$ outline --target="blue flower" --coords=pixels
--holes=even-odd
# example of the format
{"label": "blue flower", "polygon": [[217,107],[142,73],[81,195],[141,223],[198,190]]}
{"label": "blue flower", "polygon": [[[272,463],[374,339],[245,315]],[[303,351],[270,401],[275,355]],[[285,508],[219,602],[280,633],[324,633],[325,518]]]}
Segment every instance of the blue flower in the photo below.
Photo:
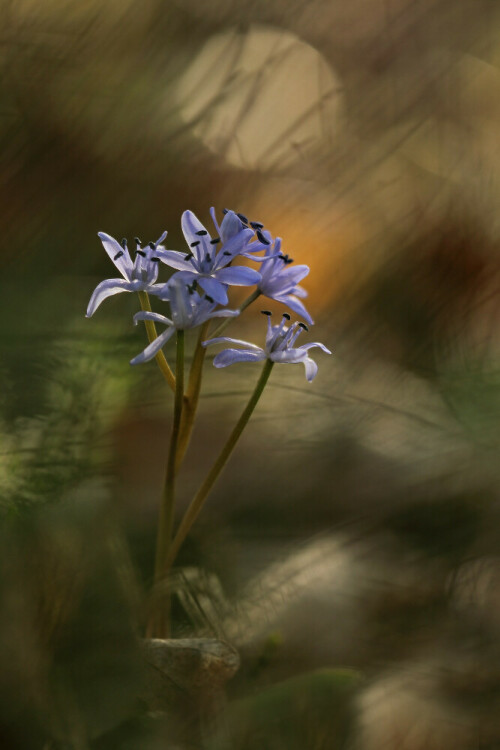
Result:
{"label": "blue flower", "polygon": [[300,299],[306,297],[308,293],[297,284],[308,275],[310,268],[306,265],[292,266],[293,260],[281,252],[281,238],[276,238],[273,243],[268,232],[260,234],[269,242],[260,270],[261,278],[258,287],[261,294],[284,304],[306,320],[309,324],[313,324],[313,320]]}
{"label": "blue flower", "polygon": [[[246,227],[234,212],[228,210],[220,226],[216,221],[214,208],[211,213],[218,235],[213,239],[192,211],[186,210],[182,216],[182,230],[190,249],[189,253],[165,250],[157,253],[158,257],[165,263],[179,271],[172,278],[182,279],[186,284],[191,284],[195,281],[219,304],[225,305],[228,301],[227,290],[228,285],[248,286],[259,283],[261,277],[258,272],[245,266],[229,267],[233,260],[239,255],[247,256],[248,245],[254,236],[253,229]],[[219,251],[216,247],[221,244]]]}
{"label": "blue flower", "polygon": [[152,359],[157,353],[168,341],[177,330],[183,330],[196,327],[214,317],[233,317],[239,314],[239,310],[229,310],[225,309],[215,310],[217,304],[208,294],[202,297],[175,275],[165,286],[165,299],[168,297],[170,303],[172,319],[157,313],[146,311],[142,311],[135,314],[134,319],[135,326],[140,320],[150,320],[156,323],[162,323],[167,326],[166,330],[145,348],[143,352],[130,361],[132,365],[146,362]]}
{"label": "blue flower", "polygon": [[160,243],[165,239],[167,232],[163,233],[156,243],[151,243],[143,249],[140,242],[136,237],[136,256],[134,261],[131,259],[125,238],[120,243],[108,234],[100,232],[98,234],[106,251],[116,267],[122,275],[122,279],[109,279],[102,282],[97,286],[92,295],[87,308],[86,317],[91,317],[99,306],[108,297],[123,292],[145,291],[154,294],[161,294],[164,284],[157,284],[159,258],[157,254],[162,249]]}
{"label": "blue flower", "polygon": [[308,350],[314,347],[318,347],[328,354],[332,354],[323,344],[316,342],[295,347],[295,342],[303,330],[309,330],[304,323],[295,322],[287,328],[286,323],[291,317],[285,313],[280,324],[273,326],[270,319],[271,313],[267,311],[262,312],[268,316],[268,327],[264,349],[245,341],[224,337],[219,337],[203,342],[203,346],[224,342],[238,345],[244,348],[238,349],[229,348],[224,350],[215,356],[213,363],[216,368],[226,367],[240,361],[258,361],[268,359],[276,363],[304,363],[306,378],[310,383],[317,374],[318,366],[308,355]]}

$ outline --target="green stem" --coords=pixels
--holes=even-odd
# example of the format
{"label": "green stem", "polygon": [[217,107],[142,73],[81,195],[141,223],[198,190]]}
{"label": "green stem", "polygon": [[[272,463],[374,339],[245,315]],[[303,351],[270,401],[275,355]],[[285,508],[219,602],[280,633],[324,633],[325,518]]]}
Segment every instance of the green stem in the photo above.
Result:
{"label": "green stem", "polygon": [[[176,460],[184,397],[184,330],[177,330],[177,336],[175,394],[173,423],[167,462],[167,467],[165,483],[160,512],[157,540],[155,567],[155,586],[165,579],[165,562],[168,555],[173,529],[175,502]],[[161,614],[154,608],[148,634],[152,635],[152,631],[157,630],[157,637],[166,637],[168,633],[168,624],[170,609],[170,596],[167,590],[166,598],[162,596],[159,602],[163,610]]]}
{"label": "green stem", "polygon": [[[176,386],[175,378],[169,365],[161,349],[156,355],[155,359],[164,377],[170,388],[174,391]],[[158,337],[157,330],[154,321],[144,321],[148,338],[150,343]],[[141,307],[143,311],[151,312],[152,310],[148,293],[140,290],[139,296]]]}
{"label": "green stem", "polygon": [[169,548],[164,567],[164,573],[170,569],[182,544],[199,514],[208,495],[226,464],[261,396],[270,374],[274,363],[270,360],[266,360],[258,382],[247,404],[229,438],[210,471],[188,508]]}
{"label": "green stem", "polygon": [[[261,296],[261,292],[257,289],[250,295],[245,299],[238,309],[240,314],[249,306],[260,296]],[[210,334],[210,338],[214,338],[220,335],[227,327],[231,323],[234,318],[228,317]]]}
{"label": "green stem", "polygon": [[176,469],[178,470],[182,462],[190,440],[199,399],[202,377],[203,365],[206,352],[206,348],[201,345],[206,338],[209,325],[209,320],[201,326],[191,366],[188,384],[184,398],[184,404],[178,445]]}

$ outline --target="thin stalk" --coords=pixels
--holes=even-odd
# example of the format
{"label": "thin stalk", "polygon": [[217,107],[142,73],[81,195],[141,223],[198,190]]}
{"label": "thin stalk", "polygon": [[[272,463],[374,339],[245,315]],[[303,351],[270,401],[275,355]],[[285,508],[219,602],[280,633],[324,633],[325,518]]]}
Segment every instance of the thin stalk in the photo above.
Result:
{"label": "thin stalk", "polygon": [[196,346],[190,370],[188,385],[184,397],[184,402],[177,453],[177,459],[176,470],[178,470],[181,464],[190,441],[199,399],[206,348],[201,345],[206,338],[209,325],[209,321],[207,321],[201,326]]}
{"label": "thin stalk", "polygon": [[[166,476],[160,511],[157,540],[155,566],[155,587],[164,579],[165,561],[167,557],[172,537],[175,506],[176,460],[184,397],[184,330],[178,330],[177,335],[175,393],[173,424],[168,454]],[[168,624],[170,609],[170,596],[168,590],[165,596],[161,595],[162,613],[158,613],[155,606],[152,614],[153,620],[148,627],[148,635],[152,634],[151,630],[159,630],[158,635],[164,637],[168,636]]]}
{"label": "thin stalk", "polygon": [[[175,391],[176,383],[175,378],[169,365],[161,349],[156,355],[155,359],[167,383],[172,390]],[[156,339],[158,335],[155,322],[146,320],[145,323],[146,330],[148,337],[150,343]],[[141,307],[143,311],[151,312],[152,310],[148,293],[140,290],[139,296]]]}
{"label": "thin stalk", "polygon": [[266,360],[259,379],[253,392],[247,404],[229,438],[215,462],[213,466],[188,508],[169,548],[164,567],[164,574],[169,571],[182,544],[199,514],[208,495],[226,464],[254,410],[266,385],[274,363],[270,360]]}
{"label": "thin stalk", "polygon": [[[261,294],[260,290],[256,289],[251,295],[245,299],[238,309],[240,314],[258,298]],[[234,318],[228,317],[218,326],[215,329],[210,335],[210,338],[214,338],[220,335],[227,327],[231,323]]]}

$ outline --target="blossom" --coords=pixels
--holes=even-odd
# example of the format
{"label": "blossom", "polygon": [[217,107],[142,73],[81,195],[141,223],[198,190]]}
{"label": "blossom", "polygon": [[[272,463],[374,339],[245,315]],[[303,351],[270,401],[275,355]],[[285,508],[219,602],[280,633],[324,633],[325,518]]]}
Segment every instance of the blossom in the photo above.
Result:
{"label": "blossom", "polygon": [[136,238],[136,257],[132,262],[125,238],[120,242],[102,231],[97,234],[101,240],[106,251],[123,278],[105,280],[98,285],[92,295],[87,308],[86,317],[91,317],[99,306],[108,297],[123,292],[145,291],[149,293],[161,294],[164,284],[156,284],[158,273],[158,252],[162,249],[160,243],[165,239],[167,232],[163,233],[156,243],[151,243],[142,249],[140,239]]}
{"label": "blossom", "polygon": [[152,359],[168,341],[177,330],[183,330],[196,327],[214,317],[233,317],[239,314],[238,310],[216,309],[217,303],[208,295],[201,296],[181,280],[174,276],[167,284],[166,295],[169,299],[172,318],[153,312],[143,311],[136,313],[133,318],[135,326],[141,320],[147,320],[167,325],[165,331],[146,347],[143,352],[130,361],[132,365],[146,362]]}
{"label": "blossom", "polygon": [[315,341],[295,348],[295,342],[303,330],[308,330],[307,325],[301,322],[296,322],[287,327],[286,322],[290,320],[290,315],[285,313],[280,324],[273,326],[271,322],[271,313],[267,311],[262,311],[268,318],[268,327],[264,349],[245,341],[224,337],[219,337],[203,342],[203,346],[224,342],[237,345],[244,348],[238,349],[228,348],[216,355],[213,362],[214,366],[218,368],[225,367],[240,361],[258,361],[268,359],[276,363],[304,363],[306,378],[310,383],[317,374],[318,366],[308,355],[308,350],[314,347],[318,347],[328,354],[332,352],[322,344]]}
{"label": "blossom", "polygon": [[293,259],[281,252],[281,238],[277,237],[272,243],[269,232],[261,233],[269,242],[260,270],[261,279],[257,286],[261,294],[284,304],[311,324],[313,320],[299,297],[306,298],[307,292],[297,284],[308,275],[310,268],[306,265],[300,265],[292,266]]}
{"label": "blossom", "polygon": [[[202,289],[218,303],[224,305],[228,302],[227,289],[228,285],[246,286],[259,283],[261,276],[257,271],[246,266],[228,267],[239,254],[248,257],[247,252],[250,241],[254,236],[254,230],[244,225],[236,213],[231,211],[227,212],[220,226],[216,222],[214,209],[212,207],[211,214],[219,236],[212,238],[206,229],[192,212],[188,210],[183,213],[181,222],[184,236],[190,248],[190,252],[186,254],[178,251],[163,250],[157,254],[162,261],[178,271],[172,278],[182,279],[187,285],[197,281]],[[219,243],[221,247],[217,250]]]}

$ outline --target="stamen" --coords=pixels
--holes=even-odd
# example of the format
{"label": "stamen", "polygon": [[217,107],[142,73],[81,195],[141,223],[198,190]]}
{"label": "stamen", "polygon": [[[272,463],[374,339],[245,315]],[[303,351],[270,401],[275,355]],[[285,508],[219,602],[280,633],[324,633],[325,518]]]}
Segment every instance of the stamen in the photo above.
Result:
{"label": "stamen", "polygon": [[137,237],[135,237],[134,240],[136,244],[140,246],[142,244],[141,240]]}
{"label": "stamen", "polygon": [[154,242],[150,242],[149,245],[150,249],[155,250],[156,248],[156,244]]}
{"label": "stamen", "polygon": [[271,316],[272,314],[272,312],[267,310],[261,310],[261,314],[263,314],[267,316]]}
{"label": "stamen", "polygon": [[210,296],[206,294],[205,295],[205,299],[210,302],[208,303],[213,303],[214,301],[214,299]]}
{"label": "stamen", "polygon": [[195,241],[191,243],[190,244],[191,247],[195,247],[199,245],[201,241],[200,240],[196,240],[198,241]]}
{"label": "stamen", "polygon": [[294,262],[293,258],[289,258],[287,255],[286,258],[285,263],[288,264],[292,263]]}
{"label": "stamen", "polygon": [[195,234],[199,236],[204,236],[208,234],[207,230],[200,230],[195,233]]}
{"label": "stamen", "polygon": [[222,212],[225,216],[228,212],[229,214],[229,209],[225,208],[222,211]]}
{"label": "stamen", "polygon": [[298,326],[306,331],[310,331],[309,330],[308,326],[304,323],[299,321]]}
{"label": "stamen", "polygon": [[185,254],[185,260],[188,261],[195,256],[192,255],[194,254],[190,252]]}
{"label": "stamen", "polygon": [[230,256],[233,254],[229,251],[223,251],[223,255],[226,256]]}
{"label": "stamen", "polygon": [[142,257],[146,257],[146,253],[142,250],[138,249],[136,250],[136,254],[142,256]]}
{"label": "stamen", "polygon": [[284,318],[289,321],[291,318],[291,316],[287,313],[283,313],[283,318]]}
{"label": "stamen", "polygon": [[120,242],[120,243],[123,248],[123,249],[127,249],[127,240],[126,238],[122,238]]}
{"label": "stamen", "polygon": [[250,224],[251,227],[256,230],[261,229],[264,227],[264,224],[260,222],[251,221]]}
{"label": "stamen", "polygon": [[240,213],[236,213],[237,216],[243,223],[248,224],[248,218],[244,215]]}
{"label": "stamen", "polygon": [[214,245],[220,242],[222,240],[218,237],[210,240],[210,244],[212,244]]}
{"label": "stamen", "polygon": [[209,253],[207,252],[205,256],[205,262],[207,262],[207,263],[211,261],[211,257]]}
{"label": "stamen", "polygon": [[259,229],[256,233],[258,240],[264,244],[269,245],[270,243],[269,239],[268,241],[267,239]]}
{"label": "stamen", "polygon": [[155,262],[160,262],[160,258],[155,256],[156,257],[152,257],[151,256],[150,261]]}
{"label": "stamen", "polygon": [[120,251],[114,256],[113,260],[115,261],[124,255],[123,249],[122,251]]}

